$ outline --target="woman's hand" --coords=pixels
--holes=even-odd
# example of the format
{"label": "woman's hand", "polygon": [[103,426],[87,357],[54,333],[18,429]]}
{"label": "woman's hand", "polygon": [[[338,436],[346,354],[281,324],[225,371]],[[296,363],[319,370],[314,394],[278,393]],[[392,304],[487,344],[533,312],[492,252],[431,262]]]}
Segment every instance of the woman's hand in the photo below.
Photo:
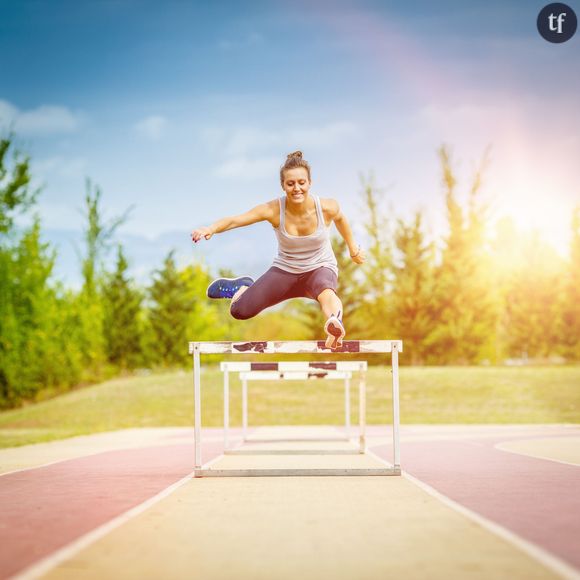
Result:
{"label": "woman's hand", "polygon": [[354,253],[350,252],[350,256],[353,261],[354,262],[358,264],[363,264],[364,263],[366,259],[366,255],[364,249],[359,245],[355,252]]}
{"label": "woman's hand", "polygon": [[192,231],[191,236],[192,242],[196,243],[204,237],[207,241],[212,237],[214,233],[211,228],[207,227],[202,227]]}

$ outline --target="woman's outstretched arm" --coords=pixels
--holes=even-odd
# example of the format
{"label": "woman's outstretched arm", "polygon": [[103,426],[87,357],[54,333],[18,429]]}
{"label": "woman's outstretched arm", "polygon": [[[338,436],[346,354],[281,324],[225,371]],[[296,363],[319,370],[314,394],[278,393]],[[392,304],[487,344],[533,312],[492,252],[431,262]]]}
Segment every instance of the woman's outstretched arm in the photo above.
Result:
{"label": "woman's outstretched arm", "polygon": [[272,221],[274,214],[274,206],[273,202],[263,203],[242,214],[223,218],[218,220],[209,226],[197,228],[191,232],[192,241],[196,243],[203,238],[208,240],[215,234],[221,233],[233,229],[243,227],[265,220]]}
{"label": "woman's outstretched arm", "polygon": [[351,259],[358,264],[364,263],[366,258],[365,253],[359,244],[356,243],[351,227],[346,217],[342,212],[337,201],[333,199],[325,199],[324,208],[327,211],[330,218],[335,224],[338,231],[346,243],[348,248]]}

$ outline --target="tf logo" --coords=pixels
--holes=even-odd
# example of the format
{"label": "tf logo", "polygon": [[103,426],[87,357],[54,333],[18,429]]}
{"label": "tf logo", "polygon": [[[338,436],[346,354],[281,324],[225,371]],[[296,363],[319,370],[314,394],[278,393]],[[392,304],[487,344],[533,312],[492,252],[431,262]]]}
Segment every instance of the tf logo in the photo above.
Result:
{"label": "tf logo", "polygon": [[537,18],[537,27],[540,34],[547,41],[553,43],[562,43],[568,41],[575,34],[577,27],[577,18],[575,12],[568,5],[561,3],[553,3],[544,7],[540,12]]}

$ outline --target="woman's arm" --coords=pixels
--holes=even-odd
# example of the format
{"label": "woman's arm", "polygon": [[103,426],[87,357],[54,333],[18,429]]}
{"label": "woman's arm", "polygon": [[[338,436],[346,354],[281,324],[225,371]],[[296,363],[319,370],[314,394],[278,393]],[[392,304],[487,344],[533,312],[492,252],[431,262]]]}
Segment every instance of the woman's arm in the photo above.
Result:
{"label": "woman's arm", "polygon": [[349,223],[346,217],[341,211],[338,202],[333,199],[325,199],[323,202],[323,208],[332,221],[335,223],[338,231],[346,243],[348,248],[351,259],[358,264],[364,263],[365,259],[365,254],[361,246],[356,243]]}
{"label": "woman's arm", "polygon": [[273,206],[272,202],[261,204],[242,214],[223,218],[206,227],[201,227],[192,231],[191,236],[193,242],[196,243],[204,237],[207,241],[215,234],[233,229],[247,226],[265,220],[271,221],[274,215]]}

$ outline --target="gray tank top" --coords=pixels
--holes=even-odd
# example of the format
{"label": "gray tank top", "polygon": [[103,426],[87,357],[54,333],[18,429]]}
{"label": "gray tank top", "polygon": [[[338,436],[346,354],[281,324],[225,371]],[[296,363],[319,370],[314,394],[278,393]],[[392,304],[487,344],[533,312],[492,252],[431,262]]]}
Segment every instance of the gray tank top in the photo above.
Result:
{"label": "gray tank top", "polygon": [[311,194],[315,202],[318,224],[316,230],[312,234],[304,236],[297,236],[288,234],[285,227],[286,196],[279,198],[280,210],[280,223],[278,228],[274,228],[278,241],[278,254],[272,265],[290,273],[302,273],[311,271],[320,267],[328,267],[338,275],[337,261],[332,248],[330,240],[329,228],[325,224],[319,196]]}

